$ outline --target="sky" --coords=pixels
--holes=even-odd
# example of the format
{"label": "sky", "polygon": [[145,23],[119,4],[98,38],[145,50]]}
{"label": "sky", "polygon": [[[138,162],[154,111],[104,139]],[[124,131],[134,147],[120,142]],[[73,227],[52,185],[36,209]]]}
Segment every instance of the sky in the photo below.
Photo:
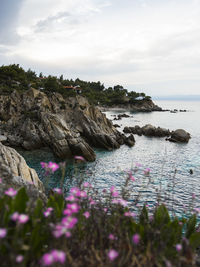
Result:
{"label": "sky", "polygon": [[63,74],[65,78],[74,79],[78,78],[89,81],[101,81],[106,87],[118,84],[129,90],[142,91],[151,96],[180,95],[200,95],[200,0],[55,0],[1,0],[0,11],[0,65],[19,64],[26,69],[30,68],[38,73],[57,75]]}

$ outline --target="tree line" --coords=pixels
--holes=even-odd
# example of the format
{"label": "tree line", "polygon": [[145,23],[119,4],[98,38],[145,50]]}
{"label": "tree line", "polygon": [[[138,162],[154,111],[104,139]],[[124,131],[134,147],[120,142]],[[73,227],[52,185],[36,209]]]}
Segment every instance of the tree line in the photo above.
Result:
{"label": "tree line", "polygon": [[43,91],[48,94],[53,92],[57,92],[61,94],[65,97],[75,96],[76,94],[75,90],[71,90],[66,86],[79,86],[82,90],[82,95],[88,98],[89,102],[93,104],[107,105],[111,106],[117,104],[135,103],[135,101],[148,100],[152,98],[150,96],[146,96],[143,92],[141,93],[133,91],[129,91],[120,85],[114,85],[116,86],[106,88],[100,81],[96,82],[84,81],[78,78],[74,80],[72,79],[64,79],[63,74],[59,77],[54,76],[50,75],[46,77],[41,73],[37,76],[36,72],[29,69],[26,71],[21,67],[17,64],[13,64],[8,66],[4,66],[4,65],[0,67],[0,92],[5,94],[9,94],[15,90],[22,92],[27,90],[32,87]]}

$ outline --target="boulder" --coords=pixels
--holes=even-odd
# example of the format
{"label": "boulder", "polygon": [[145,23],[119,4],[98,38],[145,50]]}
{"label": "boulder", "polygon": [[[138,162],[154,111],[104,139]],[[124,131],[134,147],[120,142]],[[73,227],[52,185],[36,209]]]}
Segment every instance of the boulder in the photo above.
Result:
{"label": "boulder", "polygon": [[135,144],[135,139],[133,135],[131,133],[131,135],[125,138],[125,144],[129,146],[130,147],[134,146]]}
{"label": "boulder", "polygon": [[168,140],[172,142],[188,143],[188,142],[191,137],[189,133],[182,129],[178,129],[176,130],[171,133],[171,137],[166,140]]}

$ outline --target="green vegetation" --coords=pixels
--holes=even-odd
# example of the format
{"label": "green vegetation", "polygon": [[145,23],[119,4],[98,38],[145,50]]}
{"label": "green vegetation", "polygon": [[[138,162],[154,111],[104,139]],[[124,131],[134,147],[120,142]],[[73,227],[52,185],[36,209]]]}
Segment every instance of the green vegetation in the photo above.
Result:
{"label": "green vegetation", "polygon": [[[128,92],[123,86],[119,85],[113,87],[106,88],[100,81],[96,82],[89,82],[83,81],[77,78],[76,80],[68,79],[64,79],[63,74],[59,78],[51,75],[45,77],[41,72],[38,77],[35,72],[31,70],[26,71],[17,64],[6,66],[0,66],[0,92],[5,94],[9,94],[15,90],[22,92],[27,90],[31,87],[41,90],[47,93],[57,92],[61,94],[65,97],[75,96],[76,92],[71,89],[65,87],[70,86],[80,86],[81,90],[81,95],[87,97],[90,103],[97,105],[97,104],[110,106],[118,104],[122,104],[133,103],[140,101],[144,99],[148,101],[152,97],[147,96],[143,93],[138,93],[134,91]],[[141,100],[136,99],[140,96]]]}
{"label": "green vegetation", "polygon": [[196,214],[187,219],[179,219],[175,217],[170,217],[165,206],[161,205],[156,208],[153,214],[149,215],[146,207],[144,206],[137,215],[131,212],[127,207],[123,207],[120,203],[116,204],[112,203],[114,198],[111,191],[106,202],[102,202],[91,188],[81,188],[73,187],[70,191],[70,195],[65,199],[58,189],[55,193],[51,193],[48,198],[47,203],[43,203],[39,198],[37,201],[29,201],[29,198],[24,188],[20,189],[15,197],[13,196],[15,191],[10,190],[10,196],[6,190],[7,195],[1,196],[0,203],[0,254],[1,266],[16,266],[16,262],[21,266],[61,266],[55,265],[56,259],[51,255],[56,251],[60,253],[60,259],[56,261],[66,264],[63,266],[183,266],[194,266],[196,252],[196,248],[200,245],[200,235],[197,225]]}

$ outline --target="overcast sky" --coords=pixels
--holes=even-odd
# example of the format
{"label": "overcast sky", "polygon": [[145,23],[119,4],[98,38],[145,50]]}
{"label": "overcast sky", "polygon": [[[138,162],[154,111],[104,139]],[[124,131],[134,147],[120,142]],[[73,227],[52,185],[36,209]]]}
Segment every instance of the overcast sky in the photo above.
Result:
{"label": "overcast sky", "polygon": [[130,90],[143,91],[150,95],[200,94],[200,0],[41,0],[1,0],[0,11],[0,65],[18,63],[26,69],[30,68],[38,72],[56,75],[64,74],[64,78],[78,78],[93,81],[101,81],[107,86],[119,84]]}

